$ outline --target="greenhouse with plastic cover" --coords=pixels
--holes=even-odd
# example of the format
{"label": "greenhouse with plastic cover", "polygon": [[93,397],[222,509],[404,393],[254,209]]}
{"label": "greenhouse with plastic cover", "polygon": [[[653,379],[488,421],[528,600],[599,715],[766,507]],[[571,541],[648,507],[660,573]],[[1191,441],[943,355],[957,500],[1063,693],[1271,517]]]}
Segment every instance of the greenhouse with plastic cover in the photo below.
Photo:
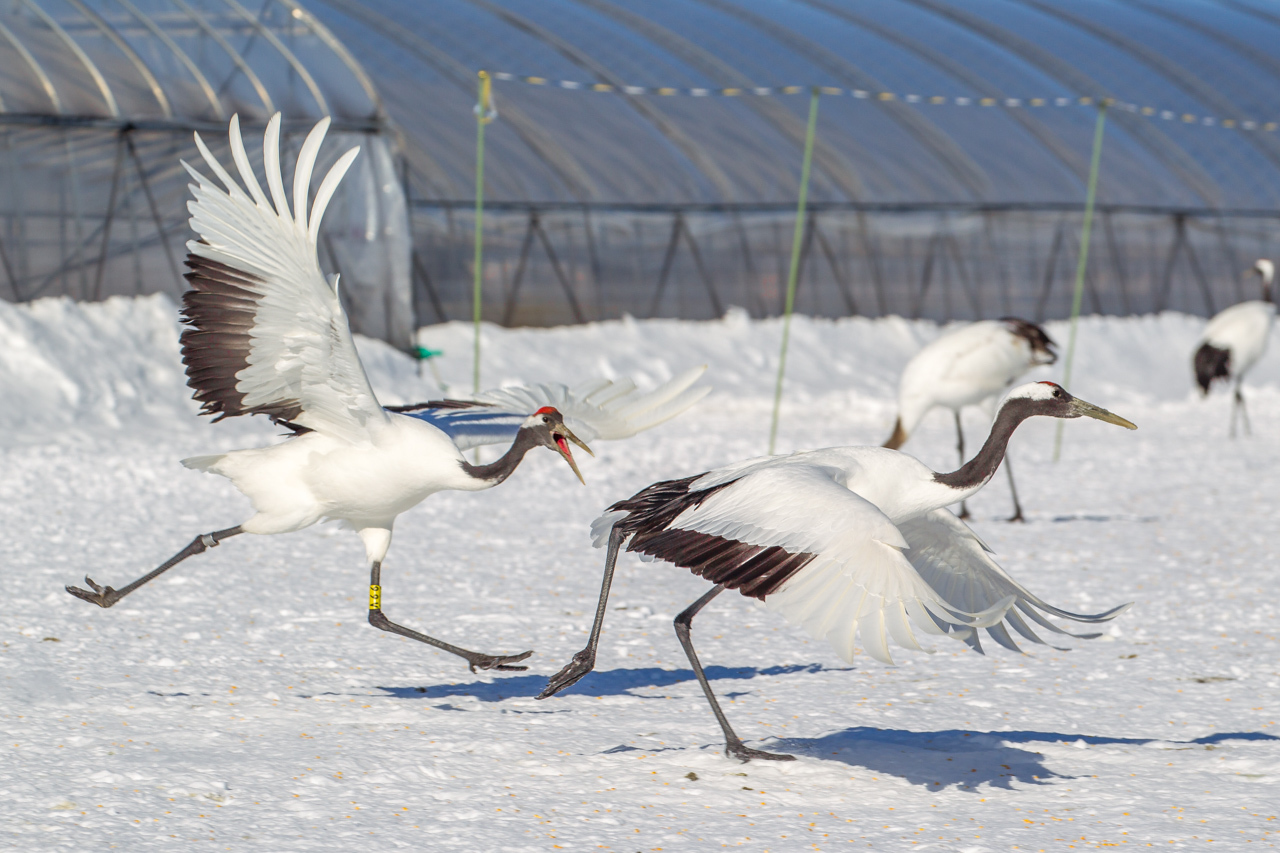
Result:
{"label": "greenhouse with plastic cover", "polygon": [[493,116],[486,115],[482,294],[484,319],[508,325],[552,325],[624,316],[710,318],[738,305],[757,317],[782,313],[811,93],[820,94],[795,310],[817,316],[896,315],[944,320],[1016,315],[1038,320],[1065,317],[1070,310],[1093,139],[1106,106],[1093,247],[1084,276],[1085,313],[1213,312],[1247,295],[1240,273],[1257,257],[1274,254],[1280,213],[1280,11],[1259,0],[1203,2],[995,0],[976,4],[942,0],[735,2],[724,0],[466,0],[426,4],[393,0],[13,0],[0,7],[0,297],[14,302],[61,294],[80,299],[182,290],[188,179],[179,160],[197,161],[193,130],[223,157],[228,119],[238,113],[251,140],[281,111],[288,152],[323,115],[334,121],[317,173],[354,143],[363,150],[325,218],[320,264],[340,277],[354,329],[407,347],[414,327],[472,317],[479,71],[491,75]]}

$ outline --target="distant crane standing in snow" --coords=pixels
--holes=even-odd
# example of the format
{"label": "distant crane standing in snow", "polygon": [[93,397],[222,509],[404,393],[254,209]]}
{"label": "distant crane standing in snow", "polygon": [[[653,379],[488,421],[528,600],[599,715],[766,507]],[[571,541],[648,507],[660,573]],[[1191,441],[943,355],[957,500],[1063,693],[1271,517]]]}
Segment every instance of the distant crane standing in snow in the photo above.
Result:
{"label": "distant crane standing in snow", "polygon": [[1266,350],[1276,312],[1271,291],[1275,270],[1271,260],[1259,259],[1248,272],[1261,278],[1262,299],[1240,302],[1220,312],[1209,321],[1194,356],[1194,371],[1203,396],[1207,396],[1214,380],[1235,381],[1229,434],[1234,439],[1238,409],[1247,435],[1252,433],[1241,388],[1244,376],[1257,362]]}
{"label": "distant crane standing in snow", "polygon": [[[1040,326],[1022,319],[1007,317],[998,320],[974,322],[942,335],[913,356],[904,369],[899,384],[899,412],[892,435],[882,446],[897,450],[904,444],[926,414],[936,405],[953,411],[957,435],[957,447],[960,463],[966,460],[960,410],[966,406],[991,403],[1031,368],[1056,362],[1054,343]],[[1010,462],[1006,457],[1005,463],[1015,511],[1009,521],[1024,521]],[[965,519],[970,516],[962,500],[960,518]]]}
{"label": "distant crane standing in snow", "polygon": [[691,640],[691,622],[699,611],[726,588],[757,599],[818,639],[828,640],[844,660],[853,662],[855,634],[873,658],[891,664],[885,633],[905,648],[920,649],[910,623],[926,633],[956,637],[981,653],[977,628],[985,628],[996,643],[1019,652],[1005,624],[1032,642],[1042,643],[1023,616],[1054,632],[1067,634],[1036,611],[1091,624],[1113,619],[1129,605],[1094,615],[1073,614],[1048,604],[1012,580],[990,557],[987,547],[945,507],[977,492],[995,475],[1013,431],[1028,417],[1093,418],[1135,430],[1129,421],[1074,397],[1053,382],[1020,386],[1008,395],[979,454],[956,471],[938,475],[907,454],[876,447],[840,447],[744,461],[700,475],[655,484],[610,507],[591,527],[597,548],[607,542],[607,556],[598,607],[588,644],[548,684],[538,698],[550,697],[592,671],[615,565],[620,547],[688,569],[716,585],[675,618],[675,630],[726,739],[726,754],[744,760],[793,758],[746,747],[729,724],[710,687]]}
{"label": "distant crane standing in snow", "polygon": [[[294,434],[275,446],[183,459],[184,466],[226,476],[252,503],[256,513],[241,525],[200,535],[160,567],[119,590],[84,579],[92,591],[68,585],[72,595],[106,608],[186,559],[241,533],[274,534],[300,530],[322,520],[337,520],[354,528],[363,542],[371,569],[369,623],[464,658],[474,669],[523,670],[515,664],[533,654],[489,655],[463,649],[392,622],[383,614],[380,569],[390,544],[395,518],[432,494],[444,490],[479,491],[503,483],[530,449],[543,445],[558,452],[582,480],[568,443],[590,450],[565,423],[566,412],[591,436],[621,438],[662,422],[687,408],[710,389],[687,390],[702,370],[692,371],[647,395],[632,394],[633,386],[602,381],[578,394],[556,385],[491,392],[479,402],[445,401],[406,407],[410,415],[384,408],[378,403],[358,356],[338,294],[336,275],[327,282],[320,269],[315,242],[326,206],[358,151],[355,147],[340,157],[321,182],[308,216],[307,201],[313,167],[330,120],[319,121],[301,146],[294,176],[292,215],[286,198],[279,158],[280,114],[269,121],[264,138],[264,162],[271,202],[254,176],[235,116],[230,123],[231,152],[248,195],[195,135],[198,150],[226,192],[184,163],[194,179],[191,225],[201,239],[188,242],[187,277],[193,289],[184,294],[183,361],[203,413],[224,417],[262,413]],[[461,449],[512,439],[508,452],[489,465],[469,465]],[[503,404],[529,407],[504,411]]]}

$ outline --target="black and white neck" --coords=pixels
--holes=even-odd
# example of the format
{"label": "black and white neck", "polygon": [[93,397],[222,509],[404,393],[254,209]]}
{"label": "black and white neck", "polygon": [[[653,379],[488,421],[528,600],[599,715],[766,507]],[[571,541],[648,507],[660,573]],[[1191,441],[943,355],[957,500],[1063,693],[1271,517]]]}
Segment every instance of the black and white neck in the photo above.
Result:
{"label": "black and white neck", "polygon": [[1127,419],[1073,396],[1054,382],[1043,381],[1020,386],[1008,394],[994,422],[988,439],[975,457],[954,472],[933,474],[933,481],[941,487],[937,507],[956,503],[976,493],[991,479],[1004,459],[1010,437],[1019,425],[1028,418],[1036,415],[1067,419],[1086,417],[1131,429],[1138,428]]}
{"label": "black and white neck", "polygon": [[503,456],[491,463],[482,465],[474,465],[464,460],[460,463],[464,473],[480,483],[480,488],[486,488],[498,485],[507,479],[520,464],[527,452],[545,443],[535,428],[524,425],[518,432],[511,446]]}
{"label": "black and white neck", "polygon": [[565,425],[563,416],[555,407],[546,406],[539,409],[527,418],[518,431],[511,447],[501,458],[487,465],[473,465],[462,459],[460,463],[463,471],[477,490],[499,485],[512,474],[529,450],[538,446],[544,446],[559,453],[581,482],[582,478],[568,444],[573,443],[590,453],[590,449]]}
{"label": "black and white neck", "polygon": [[1037,413],[1035,401],[1026,397],[1011,397],[1002,406],[986,441],[978,453],[969,461],[953,472],[934,474],[935,481],[956,491],[956,496],[947,503],[960,501],[979,491],[995,474],[1004,458],[1011,435],[1023,421]]}

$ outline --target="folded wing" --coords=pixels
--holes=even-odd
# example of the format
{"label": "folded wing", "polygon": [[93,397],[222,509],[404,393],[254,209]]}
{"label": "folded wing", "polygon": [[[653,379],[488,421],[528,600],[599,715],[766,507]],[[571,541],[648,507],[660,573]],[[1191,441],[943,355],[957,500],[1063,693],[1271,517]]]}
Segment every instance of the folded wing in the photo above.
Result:
{"label": "folded wing", "polygon": [[242,140],[237,116],[230,123],[230,148],[244,188],[218,162],[197,134],[195,140],[204,161],[226,190],[183,162],[193,179],[190,224],[201,239],[188,242],[187,277],[192,289],[183,298],[183,320],[189,327],[181,337],[184,364],[203,413],[226,417],[256,413],[359,443],[369,441],[370,432],[386,420],[360,363],[334,280],[327,282],[319,266],[316,242],[324,210],[359,149],[353,148],[340,157],[321,183],[308,216],[307,203],[312,172],[329,120],[319,122],[301,146],[294,177],[292,214],[285,193],[279,157],[280,114],[271,118],[264,138],[264,164],[271,200],[256,179]]}
{"label": "folded wing", "polygon": [[[1028,623],[1028,619],[1050,632],[1089,639],[1099,634],[1072,634],[1048,621],[1043,613],[1082,623],[1095,624],[1111,620],[1131,606],[1125,604],[1099,614],[1078,614],[1050,605],[1013,580],[991,557],[989,551],[968,526],[944,508],[898,525],[910,548],[904,554],[919,574],[951,608],[970,612],[983,609],[991,602],[1012,597],[1015,603],[1000,622],[986,626],[987,633],[999,644],[1014,651],[1021,651],[1008,631],[1009,627],[1031,642],[1045,644]],[[968,631],[959,637],[977,651],[982,651],[978,632]]]}
{"label": "folded wing", "polygon": [[442,430],[463,450],[486,444],[505,444],[513,440],[520,426],[530,414],[545,406],[554,406],[562,413],[569,428],[584,441],[624,439],[656,426],[687,410],[711,391],[710,386],[691,387],[706,370],[705,366],[689,370],[648,392],[640,392],[630,379],[615,381],[597,379],[572,388],[562,384],[552,383],[497,389],[483,392],[473,401],[442,400],[387,408],[428,422]]}

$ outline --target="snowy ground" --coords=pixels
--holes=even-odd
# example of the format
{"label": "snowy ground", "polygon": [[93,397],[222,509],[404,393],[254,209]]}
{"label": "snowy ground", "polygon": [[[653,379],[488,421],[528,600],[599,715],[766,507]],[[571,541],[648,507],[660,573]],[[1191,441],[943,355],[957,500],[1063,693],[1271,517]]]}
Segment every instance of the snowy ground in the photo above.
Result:
{"label": "snowy ground", "polygon": [[[1029,524],[1005,525],[1009,493],[1001,477],[973,502],[978,528],[1006,568],[1054,604],[1087,611],[1136,600],[1105,637],[1067,651],[974,655],[955,643],[884,666],[863,655],[848,668],[829,649],[742,598],[721,597],[695,622],[695,638],[730,718],[751,744],[800,756],[793,764],[731,762],[669,623],[706,585],[671,566],[622,560],[597,672],[554,700],[532,698],[585,639],[602,565],[586,528],[600,508],[657,479],[691,473],[765,450],[778,326],[732,315],[719,323],[643,322],[543,331],[485,330],[488,381],[636,374],[648,382],[703,361],[718,392],[686,416],[626,444],[600,444],[581,488],[551,453],[532,454],[515,478],[491,493],[438,495],[401,519],[382,582],[390,616],[483,651],[537,650],[528,673],[470,674],[459,660],[370,628],[364,621],[366,574],[355,535],[322,527],[283,537],[233,539],[105,612],[70,598],[61,588],[86,574],[119,587],[203,532],[239,522],[247,506],[225,481],[180,468],[179,457],[271,440],[269,423],[202,423],[184,398],[171,303],[152,299],[83,306],[53,301],[22,308],[0,303],[0,773],[0,842],[15,850],[251,850],[830,850],[851,843],[883,849],[1008,850],[1273,845],[1280,836],[1280,661],[1277,548],[1280,525],[1280,348],[1274,347],[1253,382],[1254,438],[1226,442],[1227,397],[1202,402],[1190,392],[1189,351],[1200,322],[1183,316],[1083,322],[1075,392],[1139,423],[1135,434],[1094,422],[1068,422],[1063,462],[1051,464],[1052,423],[1029,423],[1012,443]],[[926,323],[797,321],[780,449],[880,442],[890,430],[896,370],[936,329]],[[435,387],[384,346],[363,342],[371,373],[386,402],[435,395]],[[470,372],[467,328],[426,329],[425,343],[444,349],[443,378],[463,386]],[[955,460],[949,417],[936,412],[908,448],[939,469]],[[985,431],[977,412],[967,420],[973,447]]]}

